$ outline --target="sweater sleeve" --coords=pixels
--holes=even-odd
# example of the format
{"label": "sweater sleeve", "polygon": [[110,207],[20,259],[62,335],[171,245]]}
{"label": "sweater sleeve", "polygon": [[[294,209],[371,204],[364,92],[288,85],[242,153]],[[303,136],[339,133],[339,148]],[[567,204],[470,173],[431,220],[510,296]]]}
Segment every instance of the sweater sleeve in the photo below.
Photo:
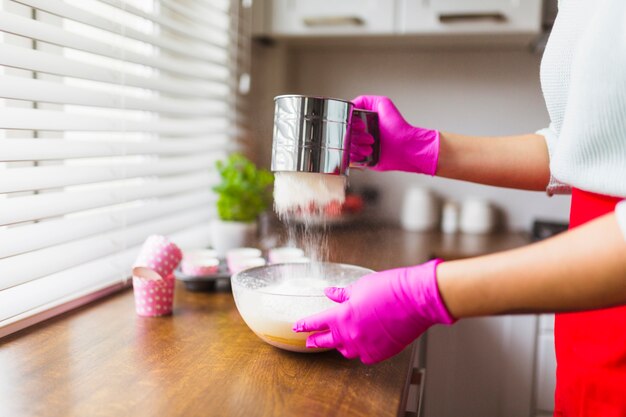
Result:
{"label": "sweater sleeve", "polygon": [[622,200],[616,207],[616,210],[615,210],[618,223],[620,227],[621,231],[624,236],[624,237],[626,241],[626,200]]}
{"label": "sweater sleeve", "polygon": [[[551,123],[550,126],[546,128],[540,130],[535,133],[539,135],[544,136],[547,146],[550,159],[551,161],[555,150],[556,144],[558,137],[554,128]],[[571,194],[571,187],[568,185],[559,181],[551,174],[549,182],[546,189],[546,193],[550,196],[560,194]]]}

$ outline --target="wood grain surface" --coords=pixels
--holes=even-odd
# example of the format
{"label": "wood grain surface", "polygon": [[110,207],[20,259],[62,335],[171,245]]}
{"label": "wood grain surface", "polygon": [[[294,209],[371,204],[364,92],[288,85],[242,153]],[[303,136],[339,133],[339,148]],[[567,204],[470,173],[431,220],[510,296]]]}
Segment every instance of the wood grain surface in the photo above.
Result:
{"label": "wood grain surface", "polygon": [[[386,362],[371,366],[345,359],[335,352],[304,354],[286,352],[265,344],[250,331],[240,317],[228,290],[211,293],[191,293],[177,286],[174,315],[161,318],[142,318],[135,315],[132,292],[128,290],[0,340],[0,417],[35,416],[39,417],[156,416],[305,416],[403,416],[407,384],[412,368],[411,347]],[[434,254],[472,255],[517,246],[526,242],[524,236],[510,235],[474,238],[455,238],[451,241],[437,234],[408,233],[392,228],[351,229],[332,231],[330,244],[333,260],[379,269],[419,263]]]}

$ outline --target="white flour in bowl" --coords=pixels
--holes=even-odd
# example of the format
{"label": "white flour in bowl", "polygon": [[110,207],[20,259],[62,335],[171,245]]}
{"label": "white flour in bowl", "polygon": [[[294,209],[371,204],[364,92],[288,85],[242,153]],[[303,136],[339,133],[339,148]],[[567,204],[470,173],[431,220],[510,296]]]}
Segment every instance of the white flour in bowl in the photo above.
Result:
{"label": "white flour in bowl", "polygon": [[291,329],[297,320],[325,310],[336,304],[323,295],[323,289],[330,285],[327,281],[311,278],[313,279],[289,279],[277,284],[268,286],[258,291],[242,289],[236,300],[240,313],[248,325],[257,335],[270,344],[289,350],[299,352],[313,352],[320,351],[320,349],[307,349],[305,345],[307,336],[311,333],[296,333]]}

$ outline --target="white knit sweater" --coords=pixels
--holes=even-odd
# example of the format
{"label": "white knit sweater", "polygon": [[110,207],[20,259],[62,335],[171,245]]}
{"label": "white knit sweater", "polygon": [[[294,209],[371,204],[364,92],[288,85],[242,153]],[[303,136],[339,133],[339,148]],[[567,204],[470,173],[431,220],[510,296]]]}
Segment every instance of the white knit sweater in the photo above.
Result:
{"label": "white knit sweater", "polygon": [[[550,167],[552,178],[547,190],[549,194],[566,192],[569,186],[596,193],[626,198],[626,0],[559,0],[559,12],[541,64],[541,83],[551,122],[550,127],[537,132],[545,136],[550,155]],[[616,210],[621,229],[626,239],[626,201],[622,201]]]}

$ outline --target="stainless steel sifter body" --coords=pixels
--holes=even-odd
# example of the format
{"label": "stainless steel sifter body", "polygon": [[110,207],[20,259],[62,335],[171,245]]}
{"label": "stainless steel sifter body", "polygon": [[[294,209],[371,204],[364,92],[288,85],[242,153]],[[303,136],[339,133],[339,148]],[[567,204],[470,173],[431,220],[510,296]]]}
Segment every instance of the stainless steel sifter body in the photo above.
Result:
{"label": "stainless steel sifter body", "polygon": [[[379,146],[378,113],[355,108],[352,102],[331,98],[296,95],[282,95],[275,97],[275,110],[271,169],[275,172],[284,171],[347,175],[349,167],[361,167],[374,165],[378,162]],[[374,138],[373,154],[362,160],[351,160],[350,151],[352,126],[356,122],[363,123],[365,128]]]}

